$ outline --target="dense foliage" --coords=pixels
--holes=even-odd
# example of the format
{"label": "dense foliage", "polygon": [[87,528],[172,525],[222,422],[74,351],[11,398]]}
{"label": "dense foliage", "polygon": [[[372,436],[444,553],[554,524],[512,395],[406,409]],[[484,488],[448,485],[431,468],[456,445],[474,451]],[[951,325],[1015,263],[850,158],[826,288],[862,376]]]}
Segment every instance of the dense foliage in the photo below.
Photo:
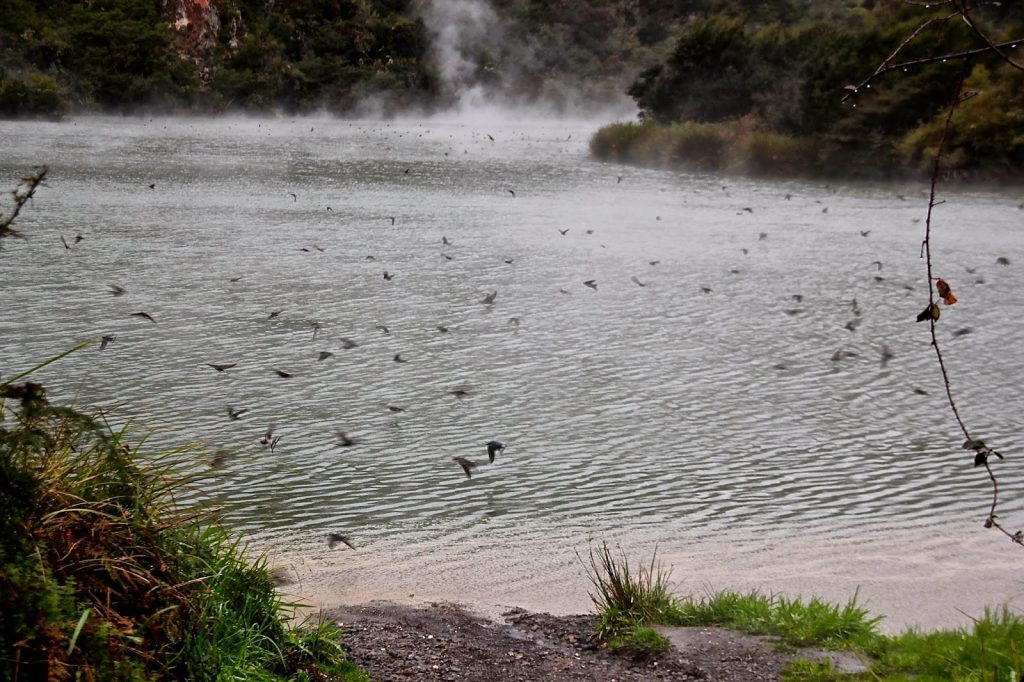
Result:
{"label": "dense foliage", "polygon": [[[966,67],[965,92],[978,93],[961,108],[946,166],[954,173],[1005,177],[1024,171],[1024,74],[993,54],[920,65],[886,74],[842,103],[843,96],[868,76],[929,18],[936,20],[917,39],[906,44],[896,63],[974,49],[985,45],[963,20],[949,21],[950,8],[867,3],[829,18],[758,21],[737,12],[710,13],[696,17],[682,28],[668,57],[643,71],[629,89],[647,123],[662,124],[605,130],[593,149],[599,157],[650,163],[707,162],[707,156],[694,158],[678,148],[692,143],[692,134],[722,138],[724,146],[735,152],[753,135],[781,136],[799,147],[801,170],[818,174],[843,175],[876,174],[882,169],[902,173],[917,173],[928,167],[954,87]],[[996,42],[1024,36],[1024,10],[1021,5],[986,7],[973,15]],[[749,171],[783,170],[740,153],[726,153],[711,167],[740,166]],[[668,147],[650,144],[651,136],[665,136],[665,126],[686,124],[689,134],[677,127]],[[1024,45],[1007,51],[1024,62]],[[652,155],[638,148],[645,145],[658,152]]]}
{"label": "dense foliage", "polygon": [[173,492],[183,481],[169,476],[171,469],[141,468],[134,459],[139,444],[128,445],[126,431],[112,431],[103,419],[51,404],[42,385],[15,377],[0,383],[0,615],[0,680],[219,680],[223,679],[302,680],[367,679],[344,659],[336,629],[321,623],[309,629],[293,629],[263,561],[248,562],[239,545],[226,532],[173,504]]}
{"label": "dense foliage", "polygon": [[282,108],[293,112],[322,107],[342,111],[372,93],[397,92],[404,96],[429,94],[436,85],[425,54],[427,46],[422,22],[407,15],[409,0],[303,0],[277,5],[259,0],[211,0],[211,26],[198,26],[195,20],[181,32],[171,28],[175,20],[162,0],[95,0],[83,3],[72,0],[0,0],[0,115],[60,115],[66,109],[130,110],[142,107],[187,108],[214,111],[230,108]]}

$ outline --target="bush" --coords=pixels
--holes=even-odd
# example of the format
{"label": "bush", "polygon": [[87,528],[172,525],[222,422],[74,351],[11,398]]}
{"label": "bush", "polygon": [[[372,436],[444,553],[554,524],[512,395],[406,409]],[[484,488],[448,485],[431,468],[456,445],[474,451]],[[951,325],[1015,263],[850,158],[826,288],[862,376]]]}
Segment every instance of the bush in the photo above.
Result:
{"label": "bush", "polygon": [[322,680],[322,670],[351,673],[338,644],[338,632],[322,622],[307,630],[292,630],[263,560],[249,563],[239,542],[194,510],[180,509],[173,501],[173,491],[189,481],[176,475],[168,462],[182,450],[149,457],[156,464],[142,468],[132,458],[144,443],[130,444],[128,429],[112,430],[103,419],[49,403],[44,387],[33,382],[15,383],[25,375],[0,382],[0,614],[0,658],[7,662],[5,679],[53,679],[141,680],[158,679],[281,679],[299,674]]}

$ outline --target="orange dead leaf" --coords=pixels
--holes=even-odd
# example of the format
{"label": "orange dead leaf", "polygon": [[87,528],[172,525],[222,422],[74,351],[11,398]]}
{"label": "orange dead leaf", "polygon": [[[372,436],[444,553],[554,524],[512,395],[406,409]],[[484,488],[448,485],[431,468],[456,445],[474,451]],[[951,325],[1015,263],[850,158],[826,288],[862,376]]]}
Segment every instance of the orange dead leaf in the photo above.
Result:
{"label": "orange dead leaf", "polygon": [[946,305],[952,305],[956,303],[957,299],[953,294],[949,285],[943,279],[939,278],[936,283],[938,294]]}

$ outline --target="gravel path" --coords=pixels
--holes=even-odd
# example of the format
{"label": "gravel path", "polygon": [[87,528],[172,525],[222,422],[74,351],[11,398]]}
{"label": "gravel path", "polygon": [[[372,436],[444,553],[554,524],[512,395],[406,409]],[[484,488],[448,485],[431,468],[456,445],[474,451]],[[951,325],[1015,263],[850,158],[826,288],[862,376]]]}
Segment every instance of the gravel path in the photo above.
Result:
{"label": "gravel path", "polygon": [[593,615],[557,616],[514,609],[502,614],[503,622],[495,622],[472,615],[456,605],[437,603],[423,609],[386,602],[375,602],[367,605],[332,608],[326,614],[344,627],[343,643],[352,661],[378,681],[420,680],[430,682],[558,681],[563,682],[636,682],[648,680],[713,680],[717,682],[750,682],[776,680],[793,655],[778,651],[763,639],[715,628],[672,628],[665,631],[674,646],[654,661],[635,661],[607,652],[589,639],[597,621]]}

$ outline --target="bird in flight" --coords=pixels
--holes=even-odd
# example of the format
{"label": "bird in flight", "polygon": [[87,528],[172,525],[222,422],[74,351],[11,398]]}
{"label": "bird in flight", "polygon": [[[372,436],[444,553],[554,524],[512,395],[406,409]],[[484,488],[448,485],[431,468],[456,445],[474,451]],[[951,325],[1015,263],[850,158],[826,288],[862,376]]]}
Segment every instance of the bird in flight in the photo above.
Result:
{"label": "bird in flight", "polygon": [[597,290],[597,285],[596,280],[588,280],[583,282],[584,285],[594,290]]}
{"label": "bird in flight", "polygon": [[327,541],[329,549],[334,549],[337,544],[342,543],[349,547],[350,549],[354,550],[356,549],[349,539],[340,533],[332,532],[327,537]]}
{"label": "bird in flight", "polygon": [[397,406],[389,405],[387,407],[389,411],[393,412],[394,413],[400,413],[405,412],[405,409]]}
{"label": "bird in flight", "polygon": [[1005,266],[1009,266],[1010,262],[1008,258],[1004,256],[1001,256],[996,259],[995,263],[999,265]]}
{"label": "bird in flight", "polygon": [[318,361],[322,361],[335,355],[329,351],[320,351],[318,355]]}
{"label": "bird in flight", "polygon": [[867,238],[871,231],[870,229],[868,230],[860,230],[859,232],[861,236]]}
{"label": "bird in flight", "polygon": [[226,450],[218,450],[213,455],[209,461],[208,466],[213,469],[218,469],[224,464],[230,452]]}
{"label": "bird in flight", "polygon": [[154,318],[146,312],[136,312],[131,314],[131,316],[138,317],[145,319],[153,323],[156,322]]}
{"label": "bird in flight", "polygon": [[505,445],[501,442],[494,440],[490,440],[486,445],[487,451],[489,458],[490,463],[494,462],[496,453],[505,449]]}
{"label": "bird in flight", "polygon": [[66,250],[68,250],[71,248],[68,244],[63,235],[61,235],[60,238]]}
{"label": "bird in flight", "polygon": [[447,238],[446,236],[442,236],[442,243],[445,245],[451,245],[451,244]]}
{"label": "bird in flight", "polygon": [[297,200],[297,196],[295,193],[291,192],[287,193],[293,198],[293,202],[296,202]]}
{"label": "bird in flight", "polygon": [[126,289],[118,285],[114,284],[108,284],[109,292],[112,295],[116,297],[122,296],[126,293]]}
{"label": "bird in flight", "polygon": [[556,228],[561,235],[565,236],[571,228],[559,229],[561,228]]}
{"label": "bird in flight", "polygon": [[471,470],[477,466],[476,462],[469,460],[463,457],[453,457],[453,461],[456,461],[462,468],[467,478],[471,478],[472,475]]}
{"label": "bird in flight", "polygon": [[459,399],[463,399],[469,395],[468,391],[464,389],[454,389],[448,392],[452,394],[452,395]]}
{"label": "bird in flight", "polygon": [[383,273],[383,279],[387,281],[393,280],[394,276],[395,275],[389,274],[389,272],[385,270]]}
{"label": "bird in flight", "polygon": [[447,326],[443,325],[437,325],[436,328],[439,332],[445,333],[449,332],[449,328]]}
{"label": "bird in flight", "polygon": [[407,360],[402,358],[400,354],[401,353],[396,353],[393,358],[394,362],[399,363],[403,363],[407,362]]}
{"label": "bird in flight", "polygon": [[275,427],[271,423],[264,434],[259,441],[260,445],[269,446],[274,439],[273,431]]}
{"label": "bird in flight", "polygon": [[279,310],[275,311],[271,311],[267,319],[269,320],[272,319],[278,318],[283,311],[284,310]]}
{"label": "bird in flight", "polygon": [[204,363],[208,366],[214,369],[218,372],[223,372],[228,369],[235,367],[237,363],[224,364]]}
{"label": "bird in flight", "polygon": [[378,324],[377,323],[376,328],[381,331],[385,334],[390,334],[390,330],[389,329],[386,325],[382,324]]}
{"label": "bird in flight", "polygon": [[277,369],[273,369],[274,373],[278,375],[279,377],[284,378],[291,378],[293,375],[287,372]]}
{"label": "bird in flight", "polygon": [[340,445],[343,447],[348,447],[356,444],[357,442],[354,438],[350,437],[345,431],[340,431],[340,430],[336,432],[337,437],[338,435]]}
{"label": "bird in flight", "polygon": [[880,367],[884,369],[887,365],[889,361],[895,357],[894,355],[887,345],[883,343],[880,352],[881,359],[880,362]]}
{"label": "bird in flight", "polygon": [[340,341],[344,349],[349,349],[357,347],[358,345],[356,342],[349,338],[345,337],[341,337]]}
{"label": "bird in flight", "polygon": [[516,197],[515,191],[511,189],[506,190],[510,193],[513,198]]}
{"label": "bird in flight", "polygon": [[640,281],[636,276],[632,276],[631,279],[634,283],[641,287],[645,287],[647,285],[646,284]]}
{"label": "bird in flight", "polygon": [[[236,410],[231,406],[227,406],[227,412],[229,419],[234,420],[238,420],[242,414],[248,411],[248,408],[244,408]],[[271,431],[268,429],[268,433]]]}
{"label": "bird in flight", "polygon": [[483,304],[489,305],[494,303],[495,299],[496,299],[497,291],[495,291],[485,295],[481,302]]}
{"label": "bird in flight", "polygon": [[115,335],[104,335],[101,340],[101,344],[100,349],[101,351],[105,349],[109,343],[113,342],[115,339]]}
{"label": "bird in flight", "polygon": [[148,185],[149,189],[153,190],[154,189],[155,189],[156,184],[154,183],[152,183]]}

